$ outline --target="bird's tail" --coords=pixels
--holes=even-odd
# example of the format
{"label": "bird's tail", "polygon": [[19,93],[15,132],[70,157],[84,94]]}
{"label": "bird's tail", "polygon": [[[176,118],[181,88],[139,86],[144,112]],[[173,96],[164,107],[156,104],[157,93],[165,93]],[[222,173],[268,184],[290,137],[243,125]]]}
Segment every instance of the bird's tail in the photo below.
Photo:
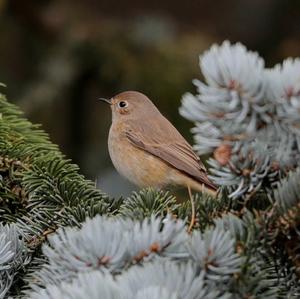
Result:
{"label": "bird's tail", "polygon": [[204,181],[203,179],[203,177],[201,182],[197,181],[197,184],[194,185],[193,188],[194,189],[197,191],[204,193],[206,193],[214,197],[216,197],[218,193],[218,187],[211,182],[206,176]]}

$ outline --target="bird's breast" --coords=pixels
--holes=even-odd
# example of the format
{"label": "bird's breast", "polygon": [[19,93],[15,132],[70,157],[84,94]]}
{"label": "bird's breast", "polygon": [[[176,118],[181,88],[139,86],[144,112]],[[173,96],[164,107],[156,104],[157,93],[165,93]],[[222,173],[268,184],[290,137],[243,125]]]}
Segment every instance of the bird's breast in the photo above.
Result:
{"label": "bird's breast", "polygon": [[145,151],[134,146],[127,138],[124,133],[125,129],[122,125],[114,124],[110,128],[108,143],[109,153],[113,164],[119,173],[133,183],[141,187],[154,186],[152,187],[161,188],[168,184],[168,176],[170,171],[170,167],[160,159]]}

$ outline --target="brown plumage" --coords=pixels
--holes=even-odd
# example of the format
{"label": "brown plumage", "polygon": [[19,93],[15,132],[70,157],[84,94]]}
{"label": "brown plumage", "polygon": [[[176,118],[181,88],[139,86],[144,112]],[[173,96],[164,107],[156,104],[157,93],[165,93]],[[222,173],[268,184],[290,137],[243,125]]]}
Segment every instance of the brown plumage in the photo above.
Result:
{"label": "brown plumage", "polygon": [[144,95],[138,92],[131,91],[121,93],[106,101],[110,103],[112,109],[113,119],[109,135],[109,150],[112,161],[119,172],[131,181],[141,187],[150,186],[161,188],[170,185],[179,185],[189,187],[199,191],[205,191],[215,195],[217,189],[215,185],[208,179],[206,170],[200,159],[194,152],[192,148],[172,124],[164,117],[150,100]]}

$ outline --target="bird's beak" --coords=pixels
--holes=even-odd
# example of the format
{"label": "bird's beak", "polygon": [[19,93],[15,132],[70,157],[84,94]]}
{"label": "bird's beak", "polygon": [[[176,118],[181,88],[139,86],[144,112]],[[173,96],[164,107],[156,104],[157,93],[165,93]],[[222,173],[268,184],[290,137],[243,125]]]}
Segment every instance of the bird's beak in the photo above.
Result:
{"label": "bird's beak", "polygon": [[111,99],[102,98],[98,98],[98,100],[108,103],[110,106],[112,104]]}

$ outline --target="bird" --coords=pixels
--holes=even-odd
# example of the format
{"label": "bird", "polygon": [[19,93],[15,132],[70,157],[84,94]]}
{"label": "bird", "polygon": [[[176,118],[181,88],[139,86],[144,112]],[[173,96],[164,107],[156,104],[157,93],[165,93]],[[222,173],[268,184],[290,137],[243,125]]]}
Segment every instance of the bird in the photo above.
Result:
{"label": "bird", "polygon": [[191,198],[191,189],[209,194],[213,196],[217,195],[217,186],[208,178],[206,169],[199,157],[194,151],[192,147],[171,123],[168,119],[164,117],[150,99],[145,95],[137,91],[125,91],[116,95],[109,99],[105,98],[98,98],[110,105],[112,113],[112,123],[109,131],[108,140],[108,148],[110,157],[114,166],[119,173],[140,188],[149,187],[160,189],[172,186],[183,187],[187,187]]}

